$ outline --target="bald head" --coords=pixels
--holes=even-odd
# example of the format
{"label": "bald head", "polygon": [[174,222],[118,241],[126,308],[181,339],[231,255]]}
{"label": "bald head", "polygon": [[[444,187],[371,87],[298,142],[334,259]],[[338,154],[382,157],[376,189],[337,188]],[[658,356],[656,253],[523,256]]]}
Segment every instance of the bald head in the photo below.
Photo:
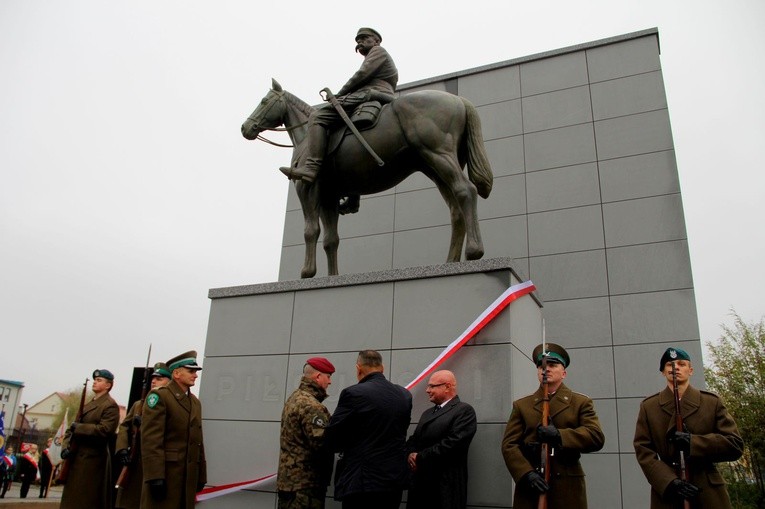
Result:
{"label": "bald head", "polygon": [[451,399],[457,395],[457,383],[456,378],[452,372],[447,370],[443,370],[432,373],[426,388],[426,393],[428,394],[429,400],[435,404],[439,405]]}

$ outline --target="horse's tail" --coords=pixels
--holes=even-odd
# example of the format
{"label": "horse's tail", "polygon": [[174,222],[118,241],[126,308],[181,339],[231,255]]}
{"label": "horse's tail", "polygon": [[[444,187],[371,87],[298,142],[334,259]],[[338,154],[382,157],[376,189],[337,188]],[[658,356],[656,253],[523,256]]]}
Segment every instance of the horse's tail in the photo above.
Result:
{"label": "horse's tail", "polygon": [[483,139],[480,118],[474,105],[466,99],[461,97],[466,109],[466,121],[464,145],[466,149],[468,176],[470,181],[476,186],[478,194],[483,198],[487,198],[491,191],[493,183],[493,174],[488,157],[483,143]]}

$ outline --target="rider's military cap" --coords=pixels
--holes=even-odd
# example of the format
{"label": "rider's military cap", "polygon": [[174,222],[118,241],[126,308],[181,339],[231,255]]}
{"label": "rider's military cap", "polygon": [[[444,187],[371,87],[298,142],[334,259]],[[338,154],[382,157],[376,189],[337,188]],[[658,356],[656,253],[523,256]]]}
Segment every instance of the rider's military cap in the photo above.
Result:
{"label": "rider's military cap", "polygon": [[679,360],[684,360],[691,361],[689,354],[684,350],[679,348],[671,347],[666,349],[660,360],[660,371],[663,371],[665,366],[667,362]]}
{"label": "rider's military cap", "polygon": [[543,358],[547,358],[547,362],[553,362],[562,364],[566,369],[570,363],[570,357],[566,350],[561,346],[554,343],[545,343],[544,347],[546,351],[543,352],[543,345],[540,344],[535,347],[532,353],[532,359],[537,366],[541,365]]}
{"label": "rider's military cap", "polygon": [[381,42],[382,42],[382,38],[379,32],[371,28],[365,27],[363,27],[358,30],[355,40],[364,35],[370,35],[375,37]]}

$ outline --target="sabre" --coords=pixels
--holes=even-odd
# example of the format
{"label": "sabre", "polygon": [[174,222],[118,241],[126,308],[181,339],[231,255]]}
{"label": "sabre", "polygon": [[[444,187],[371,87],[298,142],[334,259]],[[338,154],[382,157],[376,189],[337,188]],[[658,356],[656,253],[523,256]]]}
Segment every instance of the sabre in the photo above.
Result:
{"label": "sabre", "polygon": [[336,110],[340,116],[365,149],[369,152],[376,161],[379,166],[383,166],[384,162],[375,152],[363,137],[356,127],[352,122],[343,108],[327,86],[322,90],[326,95],[326,100],[328,100]]}

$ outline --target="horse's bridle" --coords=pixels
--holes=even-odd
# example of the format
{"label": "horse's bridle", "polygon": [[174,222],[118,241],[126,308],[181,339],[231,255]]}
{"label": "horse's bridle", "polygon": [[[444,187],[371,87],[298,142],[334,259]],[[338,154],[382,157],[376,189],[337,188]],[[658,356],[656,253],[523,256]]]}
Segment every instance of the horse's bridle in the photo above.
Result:
{"label": "horse's bridle", "polygon": [[[282,132],[289,132],[307,124],[307,121],[290,127],[261,127],[253,117],[255,112],[246,118],[254,124],[254,128],[261,132],[265,131]],[[256,138],[256,139],[278,147],[287,148],[294,148],[294,145],[287,145],[274,142],[266,138],[259,133]],[[278,95],[278,99],[275,101],[271,101],[264,113],[260,116],[265,116],[275,104],[284,100],[283,92],[278,92],[274,91],[274,93]]]}

